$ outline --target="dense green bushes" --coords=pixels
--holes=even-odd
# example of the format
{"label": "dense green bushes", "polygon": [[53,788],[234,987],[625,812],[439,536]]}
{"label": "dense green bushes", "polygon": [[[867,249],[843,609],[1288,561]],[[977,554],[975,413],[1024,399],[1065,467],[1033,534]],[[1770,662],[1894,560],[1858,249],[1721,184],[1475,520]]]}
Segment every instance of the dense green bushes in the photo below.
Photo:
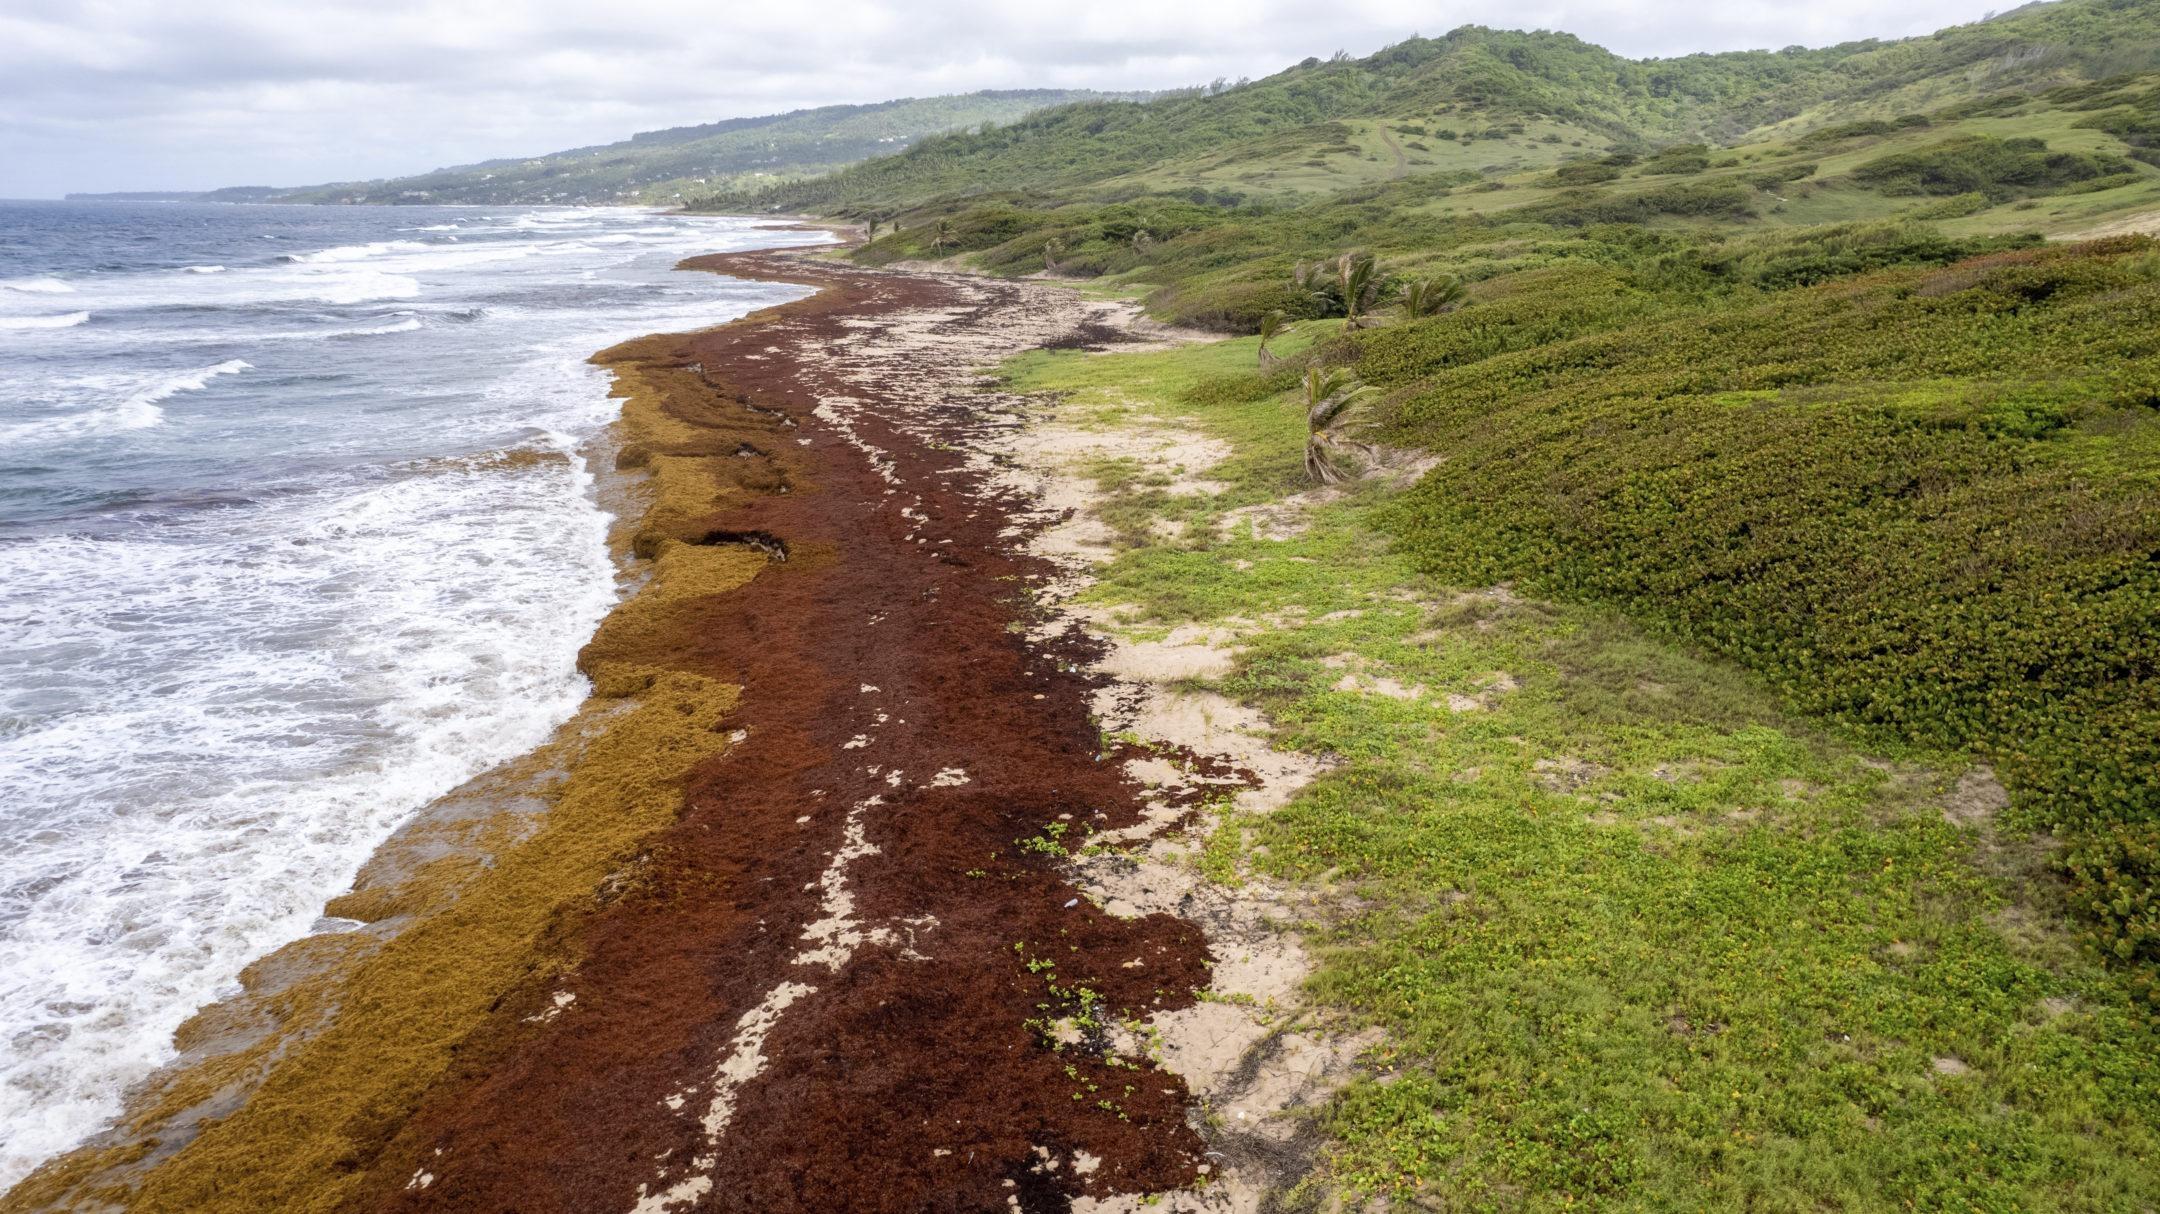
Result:
{"label": "dense green bushes", "polygon": [[1790,182],[1810,177],[1817,171],[1818,165],[1812,161],[1783,165],[1771,170],[1748,175],[1744,180],[1759,190],[1772,191]]}
{"label": "dense green bushes", "polygon": [[1901,265],[1942,265],[1977,254],[2038,245],[2038,235],[1955,240],[1931,225],[1895,222],[1837,225],[1798,232],[1782,231],[1751,238],[1697,246],[1661,258],[1655,265],[1663,277],[1683,283],[1698,275],[1704,280],[1774,290],[1810,285],[1834,278]]}
{"label": "dense green bushes", "polygon": [[2113,94],[2107,99],[2122,101],[2122,105],[2076,123],[2079,127],[2101,130],[2123,141],[2131,147],[2130,156],[2150,164],[2160,165],[2160,85],[2140,91]]}
{"label": "dense green bushes", "polygon": [[1574,228],[1591,224],[1641,223],[1665,216],[1735,220],[1751,218],[1753,191],[1744,185],[1728,182],[1674,183],[1636,193],[1621,195],[1601,194],[1591,191],[1573,191],[1558,199],[1517,209],[1510,214],[1521,219]]}
{"label": "dense green bushes", "polygon": [[1580,186],[1591,185],[1618,179],[1622,174],[1620,167],[1597,161],[1589,161],[1561,165],[1554,170],[1552,178],[1555,184],[1566,186]]}
{"label": "dense green bushes", "polygon": [[[1358,342],[1370,378],[1412,385],[1397,394],[1398,436],[1449,456],[1396,514],[1400,536],[1439,575],[1471,585],[1518,578],[1536,591],[1612,602],[1755,668],[1811,709],[1934,744],[1978,747],[2011,782],[2026,822],[2051,826],[2072,840],[2063,863],[2102,950],[2129,965],[2159,1002],[2160,692],[2160,254],[2143,241],[2093,247],[2002,252],[1940,268],[1907,268],[1768,297],[1749,307],[1666,309],[1637,299],[1638,320],[1610,329],[1570,317],[1627,311],[1626,291],[1560,275],[1431,324],[1363,335]],[[1527,347],[1488,334],[1540,327],[1553,338]]]}
{"label": "dense green bushes", "polygon": [[1273,311],[1281,311],[1291,320],[1320,316],[1321,308],[1310,292],[1297,289],[1286,274],[1274,279],[1194,284],[1162,288],[1147,300],[1149,311],[1172,324],[1234,334],[1250,333],[1258,329],[1261,318]]}
{"label": "dense green bushes", "polygon": [[1998,202],[2021,196],[2055,190],[2077,183],[2132,172],[2132,166],[2120,157],[2097,153],[2050,151],[2042,140],[2025,138],[2001,139],[1968,135],[1909,152],[1891,154],[1864,163],[1853,171],[1853,178],[1886,194],[1958,195],[1978,192]]}
{"label": "dense green bushes", "polygon": [[1710,166],[1710,148],[1703,144],[1682,144],[1665,148],[1641,166],[1640,172],[1645,175],[1678,175],[1702,172]]}

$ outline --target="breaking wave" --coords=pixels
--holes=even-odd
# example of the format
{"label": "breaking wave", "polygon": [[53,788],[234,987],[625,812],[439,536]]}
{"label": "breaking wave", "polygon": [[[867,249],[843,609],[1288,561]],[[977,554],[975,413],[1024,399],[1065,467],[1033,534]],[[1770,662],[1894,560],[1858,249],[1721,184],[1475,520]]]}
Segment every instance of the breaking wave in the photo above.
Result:
{"label": "breaking wave", "polygon": [[54,329],[73,327],[88,322],[90,314],[87,310],[58,315],[23,317],[0,317],[0,329],[11,330]]}

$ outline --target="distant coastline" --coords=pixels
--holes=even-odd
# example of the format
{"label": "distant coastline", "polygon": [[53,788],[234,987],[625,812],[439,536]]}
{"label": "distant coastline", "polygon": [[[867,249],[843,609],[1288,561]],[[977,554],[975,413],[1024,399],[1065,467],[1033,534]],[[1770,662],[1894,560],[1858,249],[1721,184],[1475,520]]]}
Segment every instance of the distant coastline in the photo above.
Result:
{"label": "distant coastline", "polygon": [[219,202],[238,203],[274,201],[275,196],[286,192],[273,187],[231,187],[208,191],[130,191],[108,192],[69,192],[60,201],[77,202]]}
{"label": "distant coastline", "polygon": [[1145,101],[1155,93],[1060,89],[1020,89],[837,105],[642,132],[615,142],[440,168],[412,176],[281,186],[242,185],[205,190],[142,190],[69,193],[66,201],[301,203],[388,205],[584,206],[677,205],[728,193],[761,189],[826,173],[872,158],[901,152],[931,137],[1006,125],[1046,108],[1078,103]]}

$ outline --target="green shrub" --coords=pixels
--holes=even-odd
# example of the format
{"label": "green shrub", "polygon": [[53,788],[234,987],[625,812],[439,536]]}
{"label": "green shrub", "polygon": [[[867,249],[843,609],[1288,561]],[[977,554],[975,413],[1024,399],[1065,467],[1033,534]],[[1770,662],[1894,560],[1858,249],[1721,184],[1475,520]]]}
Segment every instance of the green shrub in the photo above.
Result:
{"label": "green shrub", "polygon": [[2063,864],[2072,881],[2072,905],[2093,923],[2087,941],[2095,950],[2128,967],[2138,997],[2160,1005],[2160,824],[2141,823],[2114,825],[2081,834],[2063,856]]}
{"label": "green shrub", "polygon": [[1565,164],[1556,168],[1551,176],[1555,184],[1570,186],[1588,185],[1614,180],[1621,176],[1621,169],[1610,165],[1592,161]]}
{"label": "green shrub", "polygon": [[1615,223],[1640,223],[1667,216],[1736,220],[1753,217],[1751,191],[1743,185],[1724,182],[1676,183],[1625,196],[1577,190],[1552,201],[1519,208],[1509,214],[1518,218],[1568,227]]}
{"label": "green shrub", "polygon": [[1147,306],[1154,315],[1173,324],[1232,334],[1257,332],[1261,318],[1271,311],[1282,311],[1293,320],[1321,316],[1323,309],[1310,293],[1296,289],[1286,272],[1280,280],[1205,282],[1162,288],[1147,297]]}
{"label": "green shrub", "polygon": [[1948,197],[1911,212],[1913,218],[1923,220],[1947,219],[1965,217],[1990,208],[1996,204],[1985,193],[1971,192]]}
{"label": "green shrub", "polygon": [[1898,129],[1887,121],[1868,119],[1838,124],[1811,132],[1797,141],[1799,145],[1805,147],[1819,147],[1849,139],[1882,136],[1894,133]]}
{"label": "green shrub", "polygon": [[[2085,246],[2009,250],[1940,267],[1907,267],[1767,297],[1751,306],[1645,307],[1624,325],[1551,326],[1556,339],[1529,344],[1474,336],[1479,321],[1579,307],[1589,283],[1564,277],[1431,325],[1360,335],[1366,377],[1405,384],[1394,397],[1399,438],[1449,455],[1396,510],[1391,526],[1433,573],[1461,585],[1518,580],[1537,593],[1606,601],[1758,670],[1808,709],[1938,746],[1971,746],[1993,760],[2017,796],[2018,820],[2070,838],[2065,866],[2102,951],[2149,981],[2155,969],[2153,837],[2160,828],[2160,288],[2151,241],[2125,240]],[[1857,255],[1929,256],[1925,237],[1855,234]]]}
{"label": "green shrub", "polygon": [[1773,190],[1789,182],[1803,179],[1812,176],[1819,166],[1811,162],[1784,165],[1764,172],[1749,175],[1743,179],[1756,189],[1767,191]]}
{"label": "green shrub", "polygon": [[2038,235],[1953,239],[1927,224],[1891,222],[1837,225],[1794,233],[1780,232],[1745,243],[1732,242],[1695,254],[1723,278],[1763,289],[1780,290],[1819,283],[1835,278],[1899,266],[1946,264],[1981,253],[2027,247],[2039,243]]}
{"label": "green shrub", "polygon": [[1656,156],[1643,164],[1641,171],[1647,175],[1693,174],[1704,171],[1710,167],[1709,148],[1702,144],[1681,144],[1661,150]]}
{"label": "green shrub", "polygon": [[2111,110],[2075,123],[2076,127],[2101,130],[2121,140],[2131,148],[2131,156],[2150,164],[2160,165],[2160,86],[2139,98],[2139,104]]}
{"label": "green shrub", "polygon": [[2134,171],[2121,157],[2097,153],[2051,152],[2042,140],[1964,136],[1910,152],[1896,153],[1866,162],[1854,170],[1853,178],[1888,195],[1957,195],[1978,192],[1997,202],[2057,190],[2074,183]]}

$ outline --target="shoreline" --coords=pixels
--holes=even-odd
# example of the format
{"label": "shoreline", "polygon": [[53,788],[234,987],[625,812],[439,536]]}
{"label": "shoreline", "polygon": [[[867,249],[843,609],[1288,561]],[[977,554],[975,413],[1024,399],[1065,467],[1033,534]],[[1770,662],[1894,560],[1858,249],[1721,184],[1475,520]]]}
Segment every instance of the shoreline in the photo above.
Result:
{"label": "shoreline", "polygon": [[[349,923],[347,930],[317,931],[254,960],[241,973],[242,992],[201,1008],[174,1033],[179,1056],[132,1090],[116,1123],[44,1164],[0,1196],[0,1210],[75,1209],[80,1202],[167,1209],[138,1192],[146,1176],[194,1143],[202,1125],[228,1115],[259,1095],[280,1054],[320,1034],[336,1016],[336,1003],[354,990],[388,985],[362,968],[391,945],[452,911],[500,856],[524,843],[578,791],[572,780],[591,752],[627,727],[635,729],[641,706],[594,675],[580,656],[579,668],[595,685],[582,706],[541,745],[490,769],[418,810],[368,855],[350,889],[324,901],[321,918]],[[640,419],[620,415],[582,447],[600,507],[614,516],[607,539],[620,597],[609,618],[625,610],[650,589],[655,575],[632,555],[632,534],[650,508],[651,478],[623,463],[620,452],[639,440]],[[731,698],[725,689],[690,687],[667,700],[678,711],[724,712]],[[635,820],[642,829],[658,824],[650,812]],[[619,380],[609,395],[622,397]]]}
{"label": "shoreline", "polygon": [[[1036,1040],[1045,1012],[1174,1012],[1206,985],[1206,949],[1191,924],[1164,913],[1117,919],[1078,895],[1071,872],[1023,844],[1058,821],[1126,831],[1150,816],[1134,780],[1102,758],[1091,714],[1093,643],[1079,634],[1020,638],[1035,612],[1010,584],[1044,584],[1064,574],[1012,539],[1021,504],[958,449],[1014,422],[931,415],[919,434],[806,389],[814,349],[893,317],[894,370],[944,352],[945,379],[1077,330],[1087,307],[1057,288],[856,269],[772,251],[692,257],[679,267],[810,286],[814,294],[697,333],[638,338],[592,357],[616,376],[615,473],[595,465],[598,488],[643,502],[610,536],[634,583],[580,655],[595,694],[549,744],[452,792],[399,829],[325,913],[360,926],[295,942],[249,967],[244,995],[207,1008],[178,1034],[184,1057],[134,1094],[120,1126],[42,1167],[0,1200],[0,1209],[462,1208],[509,1199],[535,1209],[675,1209],[711,1189],[757,1191],[819,1165],[785,1150],[843,1132],[856,1161],[805,1189],[854,1208],[909,1208],[902,1193],[995,1205],[1024,1182],[1044,1197],[1183,1188],[1203,1174],[1181,1082],[1162,1071],[1126,1088],[1114,1117],[1070,1109],[1072,1059]],[[901,1071],[822,1098],[824,1049],[789,1048],[788,1034],[851,1040],[903,994],[920,1019],[860,1055]],[[916,1127],[860,1120],[899,1092],[935,1088],[975,1140],[954,1164],[923,1166]],[[674,1140],[685,1149],[642,1181],[592,1159],[574,1190],[535,1196],[532,1168]],[[843,680],[822,651],[860,635],[890,611],[964,642],[943,655],[856,646]],[[556,1115],[606,1125],[621,1144],[513,1128],[539,1087],[557,1092]],[[1033,940],[1048,964],[1053,941],[1098,969],[1070,987],[1014,960]],[[922,722],[885,763],[854,763],[903,705]],[[729,1070],[759,1008],[768,1009],[748,1058],[797,1071],[748,1086]],[[786,1094],[721,1145],[700,1127],[773,1089]],[[929,832],[872,823],[915,801],[953,819]],[[1107,1082],[1138,1065],[1099,1048],[1079,1065]],[[650,1065],[663,1024],[678,1042],[667,1066]],[[751,343],[781,335],[798,342],[794,361]],[[987,1036],[1012,1038],[986,1059],[962,1061]],[[844,813],[826,795],[844,781],[861,787]],[[739,904],[766,884],[795,893],[763,895],[750,919]],[[850,707],[873,727],[834,733]],[[436,1161],[447,1151],[472,1162],[465,1177]],[[864,1136],[895,1155],[865,1166]],[[807,948],[765,919],[796,919]]]}

